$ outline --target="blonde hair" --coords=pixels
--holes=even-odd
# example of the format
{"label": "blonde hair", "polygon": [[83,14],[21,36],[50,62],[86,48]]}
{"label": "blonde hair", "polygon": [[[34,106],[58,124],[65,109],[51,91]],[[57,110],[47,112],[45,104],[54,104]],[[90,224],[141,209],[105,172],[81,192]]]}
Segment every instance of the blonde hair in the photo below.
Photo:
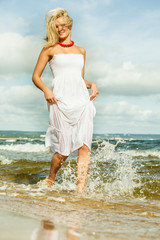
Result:
{"label": "blonde hair", "polygon": [[[56,29],[55,20],[61,16],[66,18],[67,22],[67,26],[72,26],[73,21],[71,17],[68,14],[67,10],[66,10],[62,8],[56,8],[47,12],[45,19],[46,21],[46,38],[43,39],[47,41],[47,43],[43,46],[46,48],[55,45],[59,40],[58,34]],[[51,16],[50,14],[51,12]]]}

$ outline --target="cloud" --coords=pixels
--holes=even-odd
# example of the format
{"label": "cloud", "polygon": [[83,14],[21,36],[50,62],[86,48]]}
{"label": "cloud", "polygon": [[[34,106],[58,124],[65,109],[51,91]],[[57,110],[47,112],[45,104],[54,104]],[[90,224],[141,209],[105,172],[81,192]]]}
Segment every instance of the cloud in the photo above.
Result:
{"label": "cloud", "polygon": [[47,103],[44,97],[44,95],[40,90],[35,88],[34,86],[29,85],[25,85],[23,86],[16,86],[9,88],[11,89],[6,89],[2,87],[0,89],[0,98],[1,106],[0,110],[1,122],[1,129],[5,129],[34,130],[39,130],[39,129],[43,130],[47,127],[48,121],[48,112]]}
{"label": "cloud", "polygon": [[34,65],[36,62],[39,54],[42,47],[42,41],[40,41],[40,39],[35,36],[30,35],[28,36],[22,36],[22,35],[18,33],[8,32],[9,33],[0,34],[0,55],[1,61],[0,70],[0,74],[7,74],[5,75],[12,74],[19,74],[30,73],[33,71]]}
{"label": "cloud", "polygon": [[88,62],[86,68],[86,72],[88,80],[92,82],[96,82],[102,94],[120,95],[131,96],[140,96],[151,95],[160,93],[160,64],[134,64],[130,61],[113,63],[108,63],[104,60],[96,59],[91,58]]}
{"label": "cloud", "polygon": [[42,105],[42,101],[40,98],[40,91],[33,86],[29,85],[26,85],[22,86],[15,86],[8,89],[0,88],[0,101],[3,105],[5,104],[9,104],[14,105],[18,108],[24,108],[28,106],[32,108],[32,107],[34,104],[38,105]]}
{"label": "cloud", "polygon": [[125,101],[105,102],[107,103],[96,100],[94,103],[97,111],[95,120],[94,121],[94,126],[95,132],[100,133],[109,132],[109,133],[113,132],[118,133],[118,132],[129,133],[157,133],[160,129],[159,123],[160,121],[160,110],[154,109],[146,108],[137,104],[131,104]]}
{"label": "cloud", "polygon": [[[97,101],[95,104],[97,110],[97,114],[100,116],[102,116],[108,118],[116,118],[127,121],[132,119],[132,121],[149,121],[155,112],[150,109],[143,109],[142,106],[131,104],[125,101],[114,102],[106,103]],[[160,111],[155,111],[158,118],[160,121]]]}

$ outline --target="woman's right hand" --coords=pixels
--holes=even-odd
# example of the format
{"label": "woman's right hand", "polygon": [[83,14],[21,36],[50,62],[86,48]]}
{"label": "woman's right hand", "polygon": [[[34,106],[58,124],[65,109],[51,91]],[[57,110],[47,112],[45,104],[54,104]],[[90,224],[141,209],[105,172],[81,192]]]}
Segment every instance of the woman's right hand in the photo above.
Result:
{"label": "woman's right hand", "polygon": [[56,103],[57,107],[58,105],[58,101],[55,97],[52,91],[48,88],[47,87],[44,91],[45,98],[48,103]]}

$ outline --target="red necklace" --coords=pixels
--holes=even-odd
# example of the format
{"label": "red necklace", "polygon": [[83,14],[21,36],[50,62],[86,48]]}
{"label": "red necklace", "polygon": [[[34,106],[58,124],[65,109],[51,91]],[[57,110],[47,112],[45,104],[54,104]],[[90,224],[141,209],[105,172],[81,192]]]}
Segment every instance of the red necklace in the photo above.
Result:
{"label": "red necklace", "polygon": [[58,44],[64,47],[69,47],[74,45],[74,40],[73,42],[72,39],[70,44],[64,44],[60,42],[58,42]]}

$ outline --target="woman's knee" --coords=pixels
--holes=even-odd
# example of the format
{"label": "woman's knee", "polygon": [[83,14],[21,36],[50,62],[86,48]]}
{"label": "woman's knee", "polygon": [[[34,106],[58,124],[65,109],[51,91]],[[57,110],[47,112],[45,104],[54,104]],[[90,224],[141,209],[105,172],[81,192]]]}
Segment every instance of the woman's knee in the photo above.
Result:
{"label": "woman's knee", "polygon": [[88,146],[84,144],[83,145],[83,146],[79,148],[80,151],[87,152],[89,155],[90,151],[90,150]]}
{"label": "woman's knee", "polygon": [[57,157],[61,162],[65,161],[68,157],[68,156],[63,155],[57,152],[56,153]]}

